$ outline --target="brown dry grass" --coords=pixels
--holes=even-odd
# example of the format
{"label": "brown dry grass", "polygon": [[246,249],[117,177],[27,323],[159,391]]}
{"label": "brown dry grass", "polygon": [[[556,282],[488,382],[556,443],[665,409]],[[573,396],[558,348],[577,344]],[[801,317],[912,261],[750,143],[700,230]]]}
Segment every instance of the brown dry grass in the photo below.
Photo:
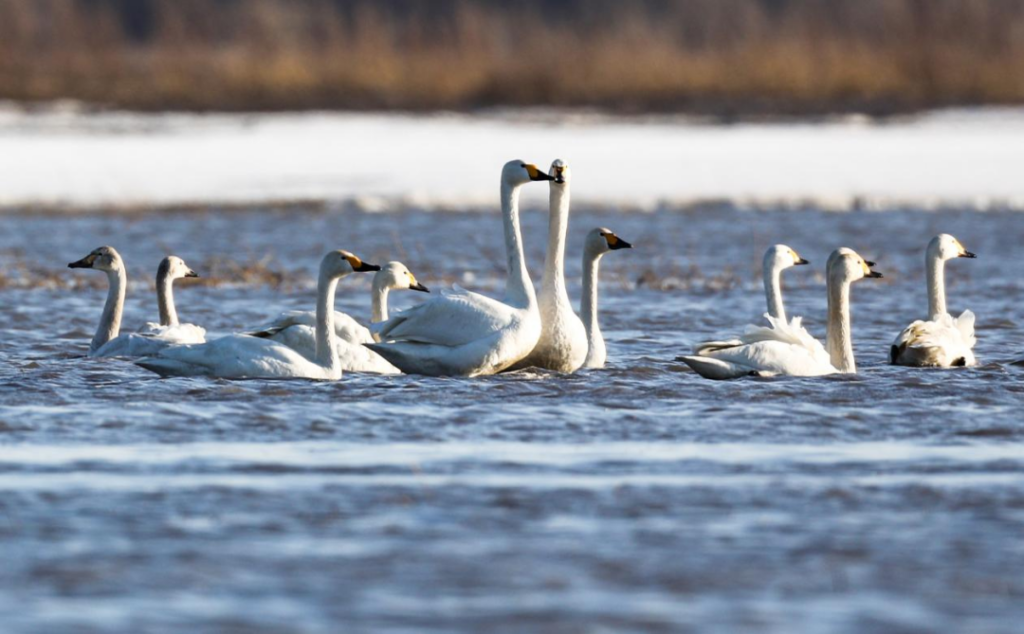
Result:
{"label": "brown dry grass", "polygon": [[[858,110],[881,113],[952,104],[1024,102],[1024,0],[635,0],[627,3],[608,0],[519,0],[515,3],[462,0],[329,1],[325,0],[133,0],[0,0],[0,98],[33,101],[73,98],[101,105],[146,109],[255,110],[333,108],[463,109],[497,105],[595,106],[627,111],[682,110],[720,114],[800,114]],[[143,16],[142,28],[131,20]]]}

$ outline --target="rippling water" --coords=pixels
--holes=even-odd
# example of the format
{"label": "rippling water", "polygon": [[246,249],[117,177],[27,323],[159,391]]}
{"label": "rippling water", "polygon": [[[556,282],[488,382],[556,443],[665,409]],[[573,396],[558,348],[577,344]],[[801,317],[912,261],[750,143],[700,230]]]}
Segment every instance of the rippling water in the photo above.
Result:
{"label": "rippling water", "polygon": [[[1023,262],[1024,215],[960,211],[851,213],[708,210],[623,215],[575,210],[569,249],[570,293],[578,297],[579,254],[585,230],[606,224],[637,247],[603,259],[602,320],[609,345],[609,368],[567,376],[531,371],[475,380],[347,375],[338,383],[160,379],[124,361],[83,358],[105,294],[102,274],[63,268],[102,243],[121,249],[132,277],[124,325],[131,330],[157,315],[150,277],[160,256],[174,251],[214,284],[178,286],[180,316],[222,334],[257,322],[281,309],[312,306],[313,273],[324,250],[347,247],[371,261],[401,259],[432,288],[455,282],[498,294],[503,279],[498,213],[324,213],[313,210],[172,213],[138,216],[4,217],[0,245],[0,545],[0,621],[3,632],[463,632],[736,631],[1017,631],[1024,612],[1024,427],[1020,415],[1024,350]],[[836,245],[855,247],[887,276],[854,286],[854,335],[860,375],[811,379],[750,379],[725,383],[705,382],[672,359],[699,339],[738,332],[764,311],[757,268],[766,246],[784,241],[814,263],[785,273],[787,308],[823,337],[825,258]],[[955,234],[980,259],[952,262],[947,269],[951,309],[972,308],[978,316],[980,367],[949,372],[885,367],[885,350],[896,332],[925,309],[922,250],[940,230]],[[368,276],[343,280],[338,305],[358,316],[368,316]],[[547,217],[533,210],[525,214],[528,250],[539,280]],[[421,298],[393,294],[398,307]]]}

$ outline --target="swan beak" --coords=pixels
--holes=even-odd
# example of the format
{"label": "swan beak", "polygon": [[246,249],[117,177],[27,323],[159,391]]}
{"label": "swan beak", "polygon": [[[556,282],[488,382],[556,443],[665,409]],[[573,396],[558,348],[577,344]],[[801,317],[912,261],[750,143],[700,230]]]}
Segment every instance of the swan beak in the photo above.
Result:
{"label": "swan beak", "polygon": [[68,264],[68,268],[92,268],[96,257],[96,256],[91,254],[77,261]]}
{"label": "swan beak", "polygon": [[614,243],[609,240],[609,247],[611,250],[626,249],[632,248],[632,244],[620,238],[616,237]]}
{"label": "swan beak", "polygon": [[417,282],[409,286],[410,290],[411,290],[429,293],[430,292],[428,288],[422,284]]}
{"label": "swan beak", "polygon": [[973,252],[964,251],[959,257],[974,259],[977,257],[976,254],[972,253]]}
{"label": "swan beak", "polygon": [[872,261],[869,261],[865,260],[865,262],[869,267],[873,267],[876,266],[876,263]]}
{"label": "swan beak", "polygon": [[[803,258],[799,258],[795,263],[795,265],[809,265],[810,263],[809,261]],[[869,265],[870,267],[870,262]]]}
{"label": "swan beak", "polygon": [[876,278],[876,279],[884,277],[882,273],[875,271],[871,271],[864,277],[871,278]]}
{"label": "swan beak", "polygon": [[529,176],[531,181],[554,181],[557,179],[544,172],[538,169],[535,165],[527,164],[525,168]]}
{"label": "swan beak", "polygon": [[353,270],[359,272],[372,272],[381,270],[381,266],[367,263],[360,261],[358,266],[353,267]]}
{"label": "swan beak", "polygon": [[186,278],[199,278],[200,276],[193,270],[189,269],[189,270],[185,275]]}

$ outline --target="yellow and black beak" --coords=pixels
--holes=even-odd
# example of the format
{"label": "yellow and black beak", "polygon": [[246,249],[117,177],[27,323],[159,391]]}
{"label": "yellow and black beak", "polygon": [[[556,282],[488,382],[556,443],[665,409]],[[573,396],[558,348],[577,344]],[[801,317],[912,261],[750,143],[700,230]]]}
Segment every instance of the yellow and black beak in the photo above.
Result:
{"label": "yellow and black beak", "polygon": [[353,266],[353,270],[357,272],[373,272],[382,270],[380,266],[363,262],[360,260],[357,264]]}
{"label": "yellow and black beak", "polygon": [[809,265],[810,261],[807,260],[801,257],[802,258],[798,258],[795,262],[795,265]]}
{"label": "yellow and black beak", "polygon": [[964,258],[975,259],[977,256],[973,253],[965,250],[965,251],[958,256]]}
{"label": "yellow and black beak", "polygon": [[884,277],[882,273],[877,271],[871,270],[869,270],[865,275],[866,278],[873,278],[877,279],[882,278]]}
{"label": "yellow and black beak", "polygon": [[95,254],[91,254],[77,261],[68,264],[68,268],[93,268],[94,263],[97,257]]}
{"label": "yellow and black beak", "polygon": [[553,181],[557,179],[540,170],[534,165],[526,163],[525,168],[529,176],[531,181]]}
{"label": "yellow and black beak", "polygon": [[632,248],[632,245],[628,242],[611,233],[606,233],[604,237],[608,245],[609,249],[614,250]]}
{"label": "yellow and black beak", "polygon": [[424,285],[418,282],[415,282],[409,286],[410,290],[418,291],[423,292],[430,293],[429,289]]}
{"label": "yellow and black beak", "polygon": [[189,269],[187,273],[186,271],[185,277],[188,278],[199,278],[200,276],[193,270]]}

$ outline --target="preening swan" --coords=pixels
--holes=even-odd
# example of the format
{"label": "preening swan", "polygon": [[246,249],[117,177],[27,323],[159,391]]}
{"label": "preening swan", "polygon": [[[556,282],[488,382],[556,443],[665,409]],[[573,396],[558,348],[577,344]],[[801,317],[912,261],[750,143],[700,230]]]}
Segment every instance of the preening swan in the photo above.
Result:
{"label": "preening swan", "polygon": [[966,310],[956,319],[947,312],[944,277],[945,261],[957,258],[976,258],[975,254],[967,251],[956,238],[947,234],[940,234],[931,240],[926,250],[927,287],[928,293],[928,320],[915,320],[897,336],[890,349],[889,359],[891,364],[921,367],[945,367],[972,366],[977,363],[972,349],[976,341],[974,330],[975,316],[972,311]]}
{"label": "preening swan", "polygon": [[[376,342],[370,330],[345,313],[334,311],[334,326],[337,354],[343,371],[395,374],[401,371],[362,344]],[[315,354],[315,332],[316,314],[312,311],[288,311],[280,315],[273,321],[247,334],[272,340],[285,345],[312,359]],[[427,287],[418,282],[412,272],[401,262],[389,262],[374,275],[371,294],[371,323],[378,323],[388,319],[388,295],[391,290],[412,290],[429,293]]]}
{"label": "preening swan", "polygon": [[856,367],[852,345],[849,300],[851,283],[864,278],[881,278],[881,274],[872,270],[865,260],[851,250],[838,250],[830,256],[826,272],[828,300],[828,323],[825,348],[802,327],[800,318],[795,318],[789,323],[766,314],[770,327],[750,327],[737,343],[732,342],[712,343],[697,348],[695,355],[678,358],[703,377],[713,379],[728,379],[751,375],[768,376],[786,375],[793,376],[816,376],[835,373],[856,373]]}
{"label": "preening swan", "polygon": [[607,356],[605,343],[599,326],[598,305],[599,263],[604,254],[614,250],[632,248],[631,244],[620,238],[610,229],[601,227],[590,230],[585,241],[583,255],[583,278],[580,314],[587,334],[588,350],[583,367],[588,368],[604,368]]}
{"label": "preening swan", "polygon": [[296,378],[326,380],[335,380],[341,378],[342,370],[335,350],[336,338],[333,321],[335,292],[339,279],[357,271],[378,271],[380,267],[364,263],[356,256],[346,251],[333,251],[324,256],[320,266],[318,282],[318,297],[316,313],[315,353],[311,360],[279,342],[242,334],[224,337],[207,343],[169,347],[154,355],[136,361],[138,365],[164,376],[208,376],[233,379],[250,378]]}
{"label": "preening swan", "polygon": [[543,277],[538,302],[541,319],[541,335],[532,352],[523,360],[514,365],[512,369],[532,366],[562,372],[573,372],[582,366],[587,356],[588,348],[587,332],[582,320],[576,314],[567,295],[564,271],[564,255],[570,203],[570,188],[571,175],[568,164],[559,159],[553,162],[548,173],[556,179],[549,183],[549,236]]}
{"label": "preening swan", "polygon": [[179,322],[173,295],[173,282],[178,279],[200,277],[197,273],[186,265],[181,258],[171,255],[161,260],[157,273],[156,282],[159,316],[159,323],[148,322],[139,332],[144,335],[156,337],[175,343],[201,343],[205,341],[205,328],[192,324],[183,324]]}
{"label": "preening swan", "polygon": [[500,372],[523,358],[532,351],[540,335],[541,323],[535,292],[525,263],[519,220],[518,201],[521,187],[532,181],[555,180],[533,165],[514,159],[503,166],[500,186],[508,276],[505,298],[501,301],[459,288],[443,292],[437,297],[400,313],[383,322],[377,330],[382,343],[367,345],[404,372],[417,374],[477,376]]}
{"label": "preening swan", "polygon": [[171,287],[174,279],[197,275],[179,258],[166,258],[158,271],[158,301],[162,322],[165,317],[169,320],[165,327],[147,324],[148,332],[120,334],[121,323],[127,286],[127,272],[122,258],[113,247],[105,246],[96,249],[80,260],[68,264],[68,268],[88,268],[105,272],[109,282],[108,294],[96,333],[91,342],[89,356],[94,357],[129,356],[141,356],[151,354],[171,344],[184,343],[189,339],[202,341],[206,331],[196,326],[181,327],[170,323],[171,318],[177,322]]}

